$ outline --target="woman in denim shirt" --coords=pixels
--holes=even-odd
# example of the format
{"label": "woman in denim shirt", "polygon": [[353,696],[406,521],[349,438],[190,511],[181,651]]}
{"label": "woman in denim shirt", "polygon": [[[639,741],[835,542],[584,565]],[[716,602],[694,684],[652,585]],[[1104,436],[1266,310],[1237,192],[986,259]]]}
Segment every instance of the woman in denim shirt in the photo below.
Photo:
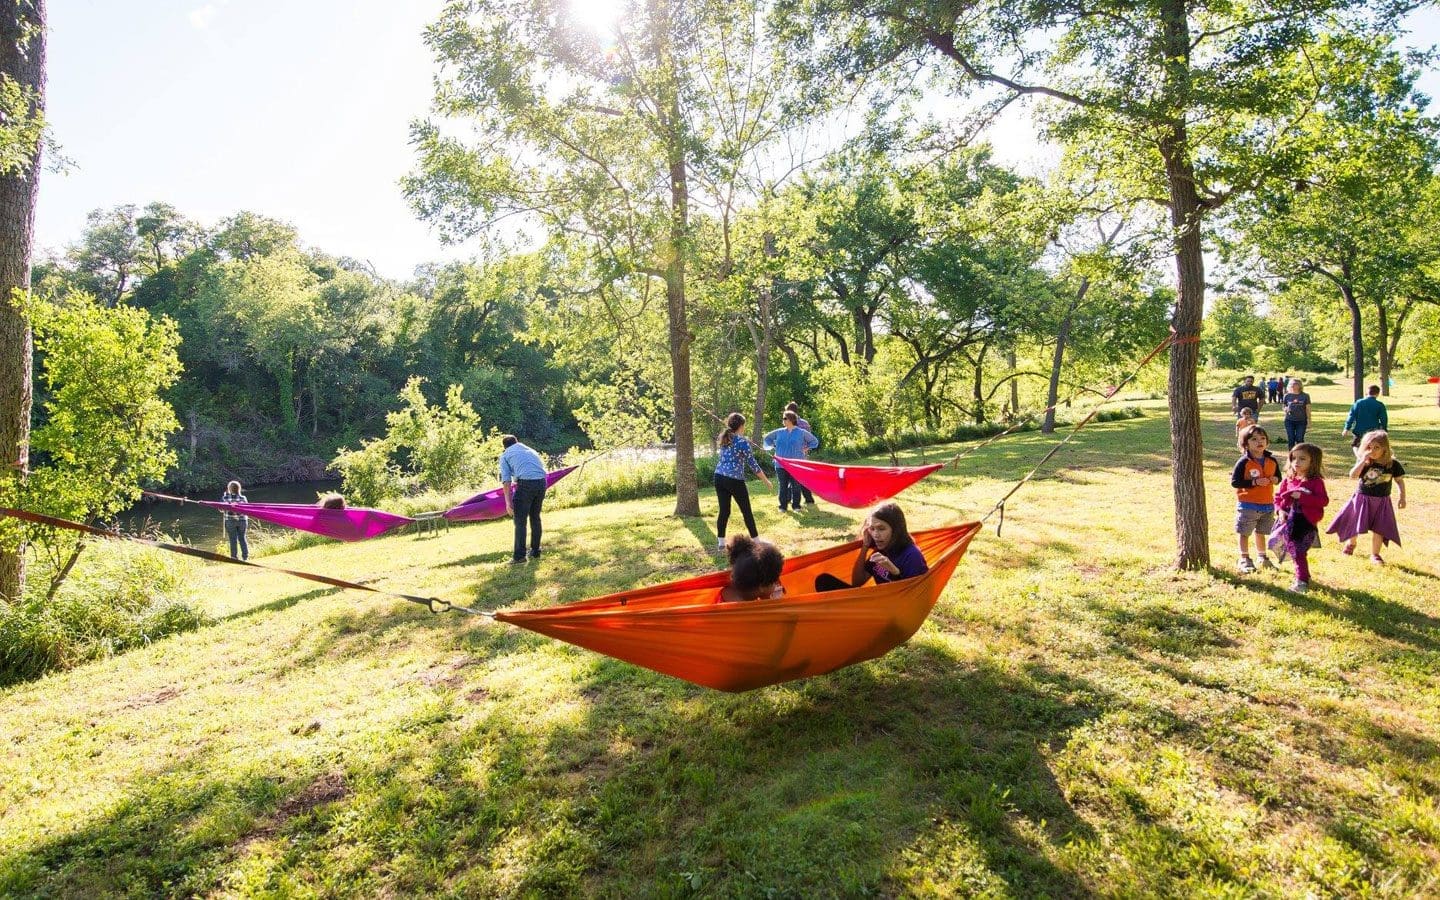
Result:
{"label": "woman in denim shirt", "polygon": [[726,530],[730,514],[732,497],[738,506],[751,537],[757,537],[758,533],[751,506],[746,479],[747,470],[752,471],[770,488],[770,481],[753,454],[753,445],[740,433],[747,421],[741,413],[733,412],[725,420],[726,429],[718,435],[719,454],[714,476],[714,484],[719,504],[717,523],[717,551],[724,551]]}

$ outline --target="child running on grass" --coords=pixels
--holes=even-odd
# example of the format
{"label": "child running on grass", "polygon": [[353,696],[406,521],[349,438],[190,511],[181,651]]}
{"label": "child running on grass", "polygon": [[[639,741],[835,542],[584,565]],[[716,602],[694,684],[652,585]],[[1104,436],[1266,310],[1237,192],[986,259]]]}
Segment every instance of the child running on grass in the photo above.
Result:
{"label": "child running on grass", "polygon": [[1251,574],[1257,570],[1249,552],[1250,536],[1254,532],[1256,549],[1262,568],[1271,569],[1276,567],[1265,553],[1265,541],[1272,530],[1274,522],[1274,500],[1275,486],[1280,480],[1280,464],[1268,450],[1269,438],[1265,428],[1253,424],[1241,432],[1238,443],[1242,455],[1233,468],[1231,482],[1237,493],[1236,529],[1240,555],[1237,568],[1241,574]]}
{"label": "child running on grass", "polygon": [[1364,434],[1357,449],[1358,459],[1348,474],[1358,480],[1357,489],[1327,530],[1346,542],[1341,551],[1347,555],[1353,554],[1359,535],[1370,531],[1372,549],[1371,560],[1378,564],[1385,562],[1380,554],[1383,545],[1393,541],[1398,547],[1401,543],[1394,509],[1391,504],[1392,483],[1399,488],[1398,509],[1406,508],[1405,471],[1399,460],[1394,457],[1387,431],[1377,429]]}
{"label": "child running on grass", "polygon": [[1271,549],[1276,549],[1278,558],[1282,561],[1287,553],[1295,559],[1295,580],[1290,589],[1303,594],[1309,587],[1308,551],[1319,544],[1318,526],[1329,500],[1324,480],[1323,451],[1316,445],[1302,442],[1294,446],[1289,452],[1285,477],[1276,491],[1276,507],[1285,514],[1284,521],[1270,542]]}

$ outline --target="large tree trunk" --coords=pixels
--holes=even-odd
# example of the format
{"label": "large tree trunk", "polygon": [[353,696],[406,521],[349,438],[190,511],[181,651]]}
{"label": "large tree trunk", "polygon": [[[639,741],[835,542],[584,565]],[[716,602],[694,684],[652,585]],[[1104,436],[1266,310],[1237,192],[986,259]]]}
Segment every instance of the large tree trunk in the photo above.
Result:
{"label": "large tree trunk", "polygon": [[668,316],[669,346],[672,368],[674,413],[676,493],[675,515],[680,516],[699,516],[698,481],[694,452],[690,347],[694,337],[689,333],[685,291],[685,258],[688,251],[688,182],[683,118],[681,112],[676,65],[670,41],[672,25],[667,0],[652,0],[652,14],[656,23],[657,53],[666,82],[662,89],[664,107],[661,117],[666,136],[671,198],[670,221],[664,268]]}
{"label": "large tree trunk", "polygon": [[[1183,570],[1203,569],[1210,564],[1208,521],[1203,474],[1203,445],[1196,378],[1199,354],[1198,338],[1201,329],[1205,286],[1202,235],[1202,207],[1198,194],[1185,121],[1177,117],[1160,140],[1160,152],[1164,161],[1174,237],[1178,296],[1172,326],[1182,341],[1171,346],[1168,385],[1172,447],[1172,482],[1177,548],[1176,566]],[[1181,109],[1189,108],[1189,69],[1190,37],[1185,0],[1162,0],[1161,9],[1167,65],[1165,77],[1167,90]]]}
{"label": "large tree trunk", "polygon": [[1088,275],[1083,277],[1061,323],[1058,331],[1046,399],[1046,411],[1041,429],[1042,433],[1049,434],[1054,432],[1059,385],[1061,379],[1064,354],[1073,324],[1074,314],[1088,292],[1090,280]]}
{"label": "large tree trunk", "polygon": [[[41,154],[38,144],[27,166],[0,175],[0,470],[16,487],[28,467],[29,436],[32,399],[32,336],[29,323],[18,301],[30,289],[31,259]],[[0,6],[0,73],[33,94],[32,115],[43,113],[45,86],[46,18],[44,0],[6,0]],[[17,599],[23,594],[25,576],[23,544],[0,543],[0,600]]]}

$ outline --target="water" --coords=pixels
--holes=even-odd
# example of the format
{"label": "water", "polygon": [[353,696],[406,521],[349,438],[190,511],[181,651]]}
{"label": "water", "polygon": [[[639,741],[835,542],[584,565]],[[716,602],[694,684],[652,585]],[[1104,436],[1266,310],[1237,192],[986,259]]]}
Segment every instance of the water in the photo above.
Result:
{"label": "water", "polygon": [[[168,536],[182,538],[184,542],[202,548],[210,548],[225,541],[221,513],[212,508],[169,501],[153,501],[146,499],[116,517],[122,530],[133,532],[149,527],[155,527]],[[254,486],[245,490],[247,500],[258,503],[314,503],[318,493],[340,490],[340,480],[318,480],[313,481]],[[208,494],[195,494],[192,499],[218,500],[222,491],[215,491]]]}

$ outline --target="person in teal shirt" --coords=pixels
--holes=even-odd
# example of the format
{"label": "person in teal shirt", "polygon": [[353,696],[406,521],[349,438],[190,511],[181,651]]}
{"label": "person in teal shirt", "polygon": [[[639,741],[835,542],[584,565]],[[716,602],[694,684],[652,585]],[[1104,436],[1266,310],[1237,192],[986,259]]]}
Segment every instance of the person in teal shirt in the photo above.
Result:
{"label": "person in teal shirt", "polygon": [[1381,391],[1379,385],[1369,385],[1366,396],[1352,404],[1341,435],[1352,434],[1352,449],[1358,449],[1364,434],[1377,430],[1389,431],[1388,414],[1385,404],[1378,399]]}

